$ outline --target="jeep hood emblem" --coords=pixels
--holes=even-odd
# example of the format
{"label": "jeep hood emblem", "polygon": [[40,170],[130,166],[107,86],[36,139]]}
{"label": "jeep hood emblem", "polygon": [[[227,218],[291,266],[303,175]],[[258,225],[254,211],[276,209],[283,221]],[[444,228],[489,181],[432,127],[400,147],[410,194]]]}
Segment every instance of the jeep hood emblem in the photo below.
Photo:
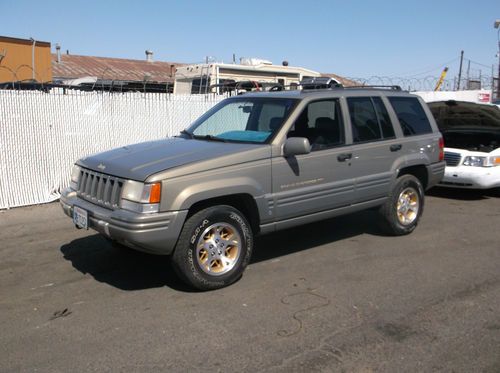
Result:
{"label": "jeep hood emblem", "polygon": [[101,163],[96,167],[99,169],[103,171],[106,167],[103,163]]}

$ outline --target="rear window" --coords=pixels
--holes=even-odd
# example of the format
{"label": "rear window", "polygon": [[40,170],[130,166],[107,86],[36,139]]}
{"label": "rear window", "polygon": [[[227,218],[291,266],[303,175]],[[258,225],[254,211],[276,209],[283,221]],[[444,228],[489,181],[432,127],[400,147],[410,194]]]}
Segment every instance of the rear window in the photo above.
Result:
{"label": "rear window", "polygon": [[413,97],[389,97],[389,100],[398,118],[405,136],[410,136],[424,134],[433,132],[427,116],[418,99]]}

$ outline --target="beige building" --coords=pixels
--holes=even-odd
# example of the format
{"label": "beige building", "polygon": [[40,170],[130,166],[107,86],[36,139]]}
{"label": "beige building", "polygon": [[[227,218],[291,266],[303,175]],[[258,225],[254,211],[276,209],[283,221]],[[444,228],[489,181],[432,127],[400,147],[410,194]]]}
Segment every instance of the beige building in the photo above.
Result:
{"label": "beige building", "polygon": [[30,81],[43,82],[47,82],[52,81],[51,52],[51,43],[31,39],[23,39],[0,36],[0,82]]}

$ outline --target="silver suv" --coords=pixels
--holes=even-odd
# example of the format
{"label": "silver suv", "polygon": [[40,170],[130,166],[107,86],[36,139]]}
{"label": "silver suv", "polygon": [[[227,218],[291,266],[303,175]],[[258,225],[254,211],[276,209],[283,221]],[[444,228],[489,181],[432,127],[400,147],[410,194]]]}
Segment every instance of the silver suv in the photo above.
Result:
{"label": "silver suv", "polygon": [[228,98],[211,109],[177,137],[127,146],[80,159],[73,168],[70,187],[63,191],[60,202],[65,213],[72,218],[77,227],[96,230],[117,243],[146,252],[171,256],[174,269],[185,282],[198,289],[205,290],[227,286],[239,278],[250,260],[255,236],[369,208],[379,208],[388,234],[401,235],[411,233],[417,225],[424,207],[424,191],[441,181],[445,168],[442,137],[428,108],[420,98],[395,88],[381,89],[367,88],[351,89],[332,89],[250,93]]}

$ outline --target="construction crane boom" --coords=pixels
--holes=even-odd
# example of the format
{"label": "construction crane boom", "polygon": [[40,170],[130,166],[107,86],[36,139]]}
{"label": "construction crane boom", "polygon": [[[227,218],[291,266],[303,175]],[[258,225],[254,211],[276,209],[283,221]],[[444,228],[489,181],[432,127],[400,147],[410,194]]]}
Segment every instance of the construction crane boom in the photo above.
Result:
{"label": "construction crane boom", "polygon": [[438,81],[434,90],[434,91],[438,91],[440,89],[443,82],[445,78],[448,71],[448,67],[445,67],[441,74],[441,75]]}

